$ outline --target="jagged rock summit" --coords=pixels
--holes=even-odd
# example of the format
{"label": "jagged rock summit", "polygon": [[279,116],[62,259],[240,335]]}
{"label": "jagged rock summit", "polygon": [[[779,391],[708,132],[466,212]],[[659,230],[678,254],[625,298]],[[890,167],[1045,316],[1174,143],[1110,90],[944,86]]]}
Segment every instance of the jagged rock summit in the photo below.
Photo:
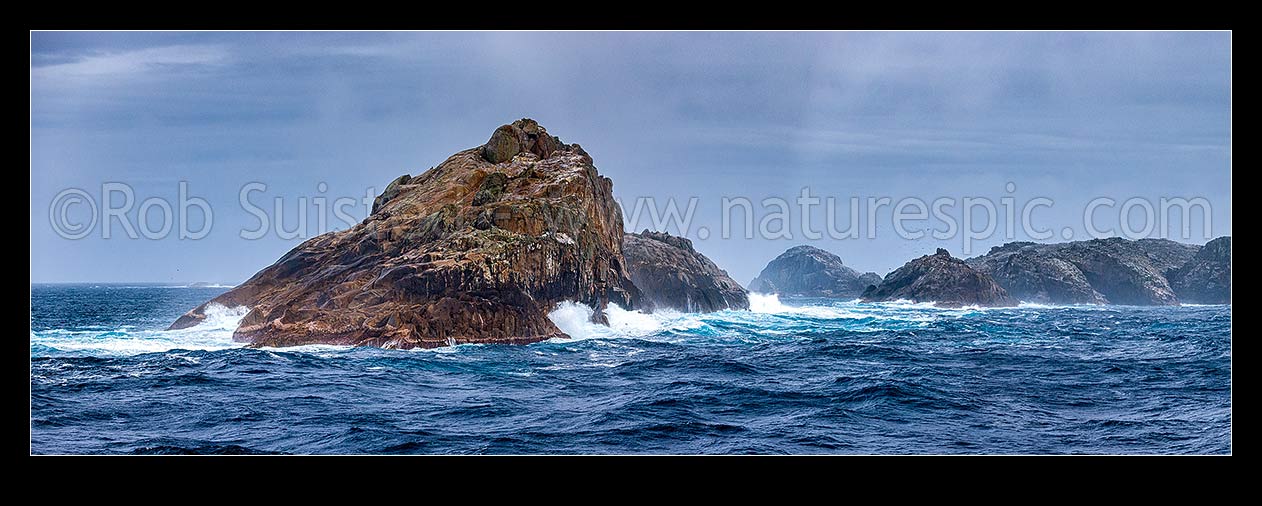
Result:
{"label": "jagged rock summit", "polygon": [[867,287],[881,282],[881,276],[871,272],[862,274],[844,264],[839,256],[816,247],[805,245],[800,245],[789,249],[771,261],[749,285],[749,291],[813,297],[854,298],[860,296]]}
{"label": "jagged rock summit", "polygon": [[623,249],[630,278],[649,300],[658,308],[669,308],[689,312],[709,312],[727,309],[747,309],[749,305],[747,291],[707,257],[696,251],[689,239],[647,229],[638,234],[628,233],[624,236]]}
{"label": "jagged rock summit", "polygon": [[257,346],[285,346],[318,343],[377,346],[391,348],[433,347],[459,343],[528,343],[564,335],[546,316],[559,302],[572,300],[595,307],[598,320],[609,302],[631,309],[649,307],[623,266],[621,212],[612,195],[612,182],[598,173],[590,156],[577,144],[564,144],[532,119],[522,119],[496,129],[486,144],[459,152],[419,176],[404,175],[391,182],[375,202],[370,217],[347,230],[327,233],[306,241],[243,284],[183,315],[170,328],[185,328],[203,321],[207,304],[250,307],[233,337]]}
{"label": "jagged rock summit", "polygon": [[863,294],[863,301],[878,301],[909,300],[917,302],[932,302],[941,307],[979,306],[1000,307],[1017,305],[1019,301],[1011,296],[988,275],[969,266],[965,261],[952,257],[947,250],[938,248],[935,254],[923,256],[913,260],[886,276],[880,284],[869,288]]}

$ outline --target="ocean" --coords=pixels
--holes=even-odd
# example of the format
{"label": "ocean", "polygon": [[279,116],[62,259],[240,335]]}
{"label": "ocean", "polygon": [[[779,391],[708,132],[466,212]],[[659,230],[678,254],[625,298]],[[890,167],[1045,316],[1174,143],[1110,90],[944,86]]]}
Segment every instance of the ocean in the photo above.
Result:
{"label": "ocean", "polygon": [[1231,452],[1231,306],[1134,307],[1025,305],[1003,309],[940,309],[913,303],[860,304],[856,302],[752,295],[752,310],[697,314],[632,312],[611,308],[609,328],[587,322],[591,309],[565,303],[551,317],[571,337],[522,346],[472,345],[409,351],[324,346],[252,350],[230,340],[243,311],[220,307],[201,326],[177,331],[162,330],[183,312],[225,291],[227,287],[80,284],[31,286],[31,452],[37,454],[588,454],[1222,454]]}

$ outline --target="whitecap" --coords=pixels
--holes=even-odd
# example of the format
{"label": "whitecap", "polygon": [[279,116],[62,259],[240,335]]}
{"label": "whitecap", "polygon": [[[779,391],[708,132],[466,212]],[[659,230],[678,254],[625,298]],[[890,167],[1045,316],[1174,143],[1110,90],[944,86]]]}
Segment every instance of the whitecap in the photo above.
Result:
{"label": "whitecap", "polygon": [[778,294],[765,294],[750,292],[749,296],[751,312],[761,314],[797,316],[818,319],[856,319],[865,318],[871,316],[855,311],[854,307],[859,301],[839,301],[834,305],[815,305],[795,306],[787,305],[780,301]]}
{"label": "whitecap", "polygon": [[205,310],[205,319],[196,326],[177,330],[136,330],[129,326],[107,329],[93,329],[77,330],[55,329],[31,332],[30,343],[32,349],[39,347],[65,352],[123,356],[169,351],[178,349],[211,351],[242,347],[243,343],[232,341],[232,335],[240,321],[249,311],[248,307],[240,306],[230,308],[217,304],[209,304]]}
{"label": "whitecap", "polygon": [[609,304],[605,313],[609,322],[608,326],[593,322],[594,308],[571,301],[566,301],[559,304],[547,317],[563,332],[575,340],[601,338],[636,337],[654,334],[663,328],[662,316],[646,314],[638,310],[628,311],[615,304]]}

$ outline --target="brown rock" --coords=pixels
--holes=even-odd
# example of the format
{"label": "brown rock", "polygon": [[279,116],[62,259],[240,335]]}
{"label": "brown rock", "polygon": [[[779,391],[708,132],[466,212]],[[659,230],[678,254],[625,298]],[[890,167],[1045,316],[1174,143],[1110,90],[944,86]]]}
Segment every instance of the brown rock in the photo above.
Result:
{"label": "brown rock", "polygon": [[482,148],[482,156],[491,163],[502,163],[510,160],[522,151],[523,146],[521,140],[524,135],[517,127],[510,125],[502,125],[495,130],[490,138]]}
{"label": "brown rock", "polygon": [[610,301],[631,309],[642,307],[641,294],[622,267],[622,216],[612,196],[612,181],[599,175],[589,158],[560,143],[544,158],[532,149],[514,152],[524,136],[538,146],[546,131],[530,119],[499,127],[486,146],[461,151],[418,177],[396,179],[368,218],[348,230],[328,233],[306,241],[238,287],[189,312],[170,327],[185,328],[202,321],[207,303],[251,307],[233,337],[259,347],[323,343],[404,348],[441,346],[454,343],[527,343],[565,335],[546,317],[558,302],[572,300],[597,308],[596,321]]}

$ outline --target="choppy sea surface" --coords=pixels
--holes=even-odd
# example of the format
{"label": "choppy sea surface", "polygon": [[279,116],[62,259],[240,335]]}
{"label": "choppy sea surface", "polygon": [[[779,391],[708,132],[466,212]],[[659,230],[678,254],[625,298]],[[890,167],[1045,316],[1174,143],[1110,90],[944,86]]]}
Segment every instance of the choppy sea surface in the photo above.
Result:
{"label": "choppy sea surface", "polygon": [[323,346],[252,350],[230,340],[243,309],[221,307],[201,326],[179,331],[162,330],[179,315],[228,288],[155,285],[31,285],[31,452],[38,454],[129,453],[465,454],[642,453],[695,454],[942,454],[969,453],[1218,454],[1231,452],[1231,306],[1138,307],[1025,305],[1008,309],[941,309],[910,303],[877,304],[753,295],[753,310],[695,314],[611,311],[609,328],[588,323],[589,308],[565,303],[551,318],[572,337],[523,346],[473,345],[409,351]]}

